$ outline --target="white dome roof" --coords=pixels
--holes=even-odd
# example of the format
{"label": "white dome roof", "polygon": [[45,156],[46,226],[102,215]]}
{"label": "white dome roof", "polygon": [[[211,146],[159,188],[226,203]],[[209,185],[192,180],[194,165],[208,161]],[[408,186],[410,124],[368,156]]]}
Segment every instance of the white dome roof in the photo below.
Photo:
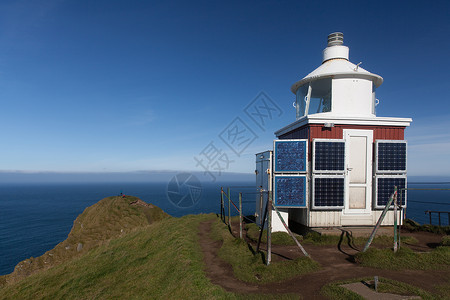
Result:
{"label": "white dome roof", "polygon": [[372,80],[376,87],[378,87],[382,84],[383,80],[381,76],[371,73],[364,69],[352,63],[348,60],[349,54],[349,50],[347,46],[342,45],[343,41],[343,33],[338,32],[328,35],[328,47],[323,50],[323,64],[302,79],[293,84],[290,90],[295,94],[299,86],[301,86],[308,82],[327,77],[339,77],[362,78]]}
{"label": "white dome roof", "polygon": [[290,90],[295,94],[298,87],[303,85],[308,82],[327,77],[333,77],[337,76],[342,77],[367,78],[373,81],[376,87],[378,87],[382,84],[383,80],[381,76],[371,73],[364,69],[352,63],[345,59],[338,58],[325,61],[320,67],[319,67],[302,79],[293,84]]}

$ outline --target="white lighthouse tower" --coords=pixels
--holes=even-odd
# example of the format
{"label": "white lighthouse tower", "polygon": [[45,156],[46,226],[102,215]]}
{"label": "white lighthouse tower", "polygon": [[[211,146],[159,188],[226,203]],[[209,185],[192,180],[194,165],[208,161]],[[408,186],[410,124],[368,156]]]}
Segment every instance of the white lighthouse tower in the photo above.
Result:
{"label": "white lighthouse tower", "polygon": [[[273,163],[270,174],[274,193],[274,205],[285,210],[284,217],[288,217],[290,222],[312,227],[352,226],[375,225],[395,185],[400,189],[406,187],[406,142],[404,138],[404,131],[413,120],[409,118],[377,117],[375,109],[379,102],[376,97],[376,89],[383,83],[383,78],[362,68],[360,64],[354,64],[349,61],[349,48],[343,44],[343,33],[337,32],[328,35],[328,45],[323,51],[322,64],[306,76],[292,85],[291,90],[295,95],[296,120],[275,133],[278,139],[274,142]],[[296,155],[304,157],[305,168],[287,167],[294,164]],[[384,220],[383,225],[392,225],[394,218],[393,211],[389,211]],[[305,150],[296,150],[300,141],[306,144]],[[406,207],[406,192],[402,192],[401,203]],[[289,150],[288,142],[297,144]],[[285,188],[302,193],[285,192]],[[274,231],[284,229],[273,227]]]}
{"label": "white lighthouse tower", "polygon": [[375,107],[377,104],[375,96],[375,89],[381,85],[384,80],[380,76],[369,72],[359,66],[354,64],[349,61],[349,48],[343,45],[343,34],[339,32],[328,35],[328,47],[323,50],[323,60],[321,65],[315,70],[291,86],[291,90],[296,96],[297,121],[305,116],[320,114],[323,118],[328,117],[374,118],[375,114]]}

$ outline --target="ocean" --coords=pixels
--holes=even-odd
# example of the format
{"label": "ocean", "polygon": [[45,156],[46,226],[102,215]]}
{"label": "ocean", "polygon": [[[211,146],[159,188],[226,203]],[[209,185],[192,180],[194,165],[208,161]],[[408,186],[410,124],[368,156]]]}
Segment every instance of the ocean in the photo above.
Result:
{"label": "ocean", "polygon": [[[55,246],[66,238],[71,229],[74,220],[86,208],[109,196],[124,194],[136,196],[147,202],[160,207],[170,215],[177,217],[189,214],[208,213],[219,213],[220,201],[220,183],[209,183],[191,182],[188,189],[181,187],[177,181],[167,182],[129,183],[104,183],[48,184],[16,184],[0,185],[0,275],[11,273],[17,263],[30,257],[38,257]],[[408,195],[408,204],[406,212],[406,216],[422,223],[429,223],[429,218],[423,211],[430,210],[450,211],[450,191],[435,191],[409,190]],[[255,194],[254,181],[248,182],[227,182],[224,186],[231,187],[232,199],[238,199],[238,192],[243,191],[243,210],[245,214],[253,214],[255,206]],[[409,184],[408,188],[450,188],[450,184],[429,185]],[[443,224],[448,225],[448,215],[442,217]],[[432,221],[437,224],[437,215]],[[233,214],[237,211],[232,209]]]}

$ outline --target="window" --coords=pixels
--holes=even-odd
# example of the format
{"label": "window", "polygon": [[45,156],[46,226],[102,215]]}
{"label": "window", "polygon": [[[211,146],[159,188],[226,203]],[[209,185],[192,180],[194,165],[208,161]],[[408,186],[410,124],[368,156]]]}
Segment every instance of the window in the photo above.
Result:
{"label": "window", "polygon": [[331,78],[323,78],[325,79],[316,80],[299,87],[296,93],[296,115],[297,119],[309,114],[313,114],[327,112],[331,112],[331,91],[332,93],[331,85],[332,81]]}
{"label": "window", "polygon": [[331,112],[331,77],[311,82],[311,93],[309,101],[308,114],[313,114],[325,112]]}

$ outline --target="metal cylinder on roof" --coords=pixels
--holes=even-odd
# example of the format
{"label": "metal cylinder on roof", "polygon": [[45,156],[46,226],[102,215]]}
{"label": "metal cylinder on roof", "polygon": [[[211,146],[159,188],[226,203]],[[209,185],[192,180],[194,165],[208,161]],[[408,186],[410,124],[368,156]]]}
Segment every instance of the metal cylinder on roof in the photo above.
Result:
{"label": "metal cylinder on roof", "polygon": [[341,45],[343,44],[344,36],[342,32],[335,32],[328,35],[328,47],[339,45]]}

